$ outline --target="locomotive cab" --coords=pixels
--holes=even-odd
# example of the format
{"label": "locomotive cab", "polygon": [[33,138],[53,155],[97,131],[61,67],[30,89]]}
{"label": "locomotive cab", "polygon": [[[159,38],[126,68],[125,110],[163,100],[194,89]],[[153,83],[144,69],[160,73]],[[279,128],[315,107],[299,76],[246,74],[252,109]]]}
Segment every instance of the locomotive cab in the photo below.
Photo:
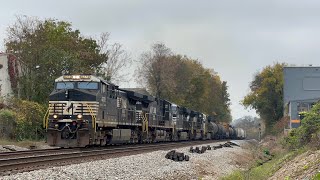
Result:
{"label": "locomotive cab", "polygon": [[81,147],[90,144],[89,129],[94,129],[96,125],[95,122],[99,104],[96,98],[100,96],[101,82],[98,78],[87,75],[65,75],[55,80],[55,87],[49,97],[49,106],[47,116],[47,121],[46,125],[47,130],[48,144],[52,146],[67,147]]}

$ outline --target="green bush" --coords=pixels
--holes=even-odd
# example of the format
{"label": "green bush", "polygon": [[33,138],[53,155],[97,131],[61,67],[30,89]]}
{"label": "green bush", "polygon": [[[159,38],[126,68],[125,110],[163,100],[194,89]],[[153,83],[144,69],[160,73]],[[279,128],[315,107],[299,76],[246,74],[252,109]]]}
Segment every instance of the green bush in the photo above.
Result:
{"label": "green bush", "polygon": [[[304,118],[301,121],[301,126],[298,128],[291,130],[288,136],[284,140],[284,144],[288,147],[292,149],[300,148],[300,147],[311,144],[311,142],[319,142],[320,140],[319,136],[318,136],[320,132],[320,103],[316,103],[310,111],[306,113]],[[319,148],[319,146],[316,147]]]}
{"label": "green bush", "polygon": [[0,112],[0,136],[1,138],[10,139],[14,138],[16,123],[16,113],[11,110],[7,109],[1,109]]}
{"label": "green bush", "polygon": [[18,141],[25,140],[36,140],[43,139],[45,133],[43,127],[42,129],[43,118],[46,111],[46,106],[39,104],[35,102],[18,99],[12,99],[8,101],[8,105],[7,109],[2,109],[0,112],[0,128],[1,126],[1,121],[4,125],[2,126],[10,130],[10,134],[7,138]]}
{"label": "green bush", "polygon": [[283,143],[281,144],[283,144],[288,147],[288,148],[292,150],[292,149],[296,149],[302,146],[303,142],[302,144],[301,140],[302,142],[301,135],[302,137],[301,132],[302,134],[301,129],[297,128],[298,129],[292,129],[289,133],[289,135],[285,138],[284,139]]}
{"label": "green bush", "polygon": [[320,172],[316,174],[312,179],[313,180],[320,180]]}

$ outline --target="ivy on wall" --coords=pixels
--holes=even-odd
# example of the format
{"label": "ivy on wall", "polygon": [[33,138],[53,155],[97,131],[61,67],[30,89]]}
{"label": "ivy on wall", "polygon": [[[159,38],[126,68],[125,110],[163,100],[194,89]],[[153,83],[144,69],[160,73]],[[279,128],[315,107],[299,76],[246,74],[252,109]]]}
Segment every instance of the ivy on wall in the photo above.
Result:
{"label": "ivy on wall", "polygon": [[[2,93],[1,94],[2,90],[2,84],[0,84],[0,97]],[[1,65],[0,63],[0,69],[4,68],[3,67],[2,63]],[[1,105],[0,108],[1,110]],[[0,80],[1,82],[1,78]]]}
{"label": "ivy on wall", "polygon": [[18,64],[16,57],[13,55],[9,54],[8,57],[8,73],[10,80],[12,90],[16,95],[17,93],[18,79],[19,75]]}

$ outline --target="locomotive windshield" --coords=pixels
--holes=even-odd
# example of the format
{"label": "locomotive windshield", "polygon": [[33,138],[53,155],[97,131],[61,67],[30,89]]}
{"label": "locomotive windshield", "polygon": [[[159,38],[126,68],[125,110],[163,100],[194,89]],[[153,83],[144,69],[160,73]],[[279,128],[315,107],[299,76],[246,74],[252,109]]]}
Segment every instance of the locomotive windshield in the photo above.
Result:
{"label": "locomotive windshield", "polygon": [[56,85],[56,89],[74,89],[74,82],[57,82]]}
{"label": "locomotive windshield", "polygon": [[56,85],[56,89],[60,90],[61,89],[76,89],[76,88],[80,89],[93,90],[97,90],[98,88],[99,87],[97,82],[69,82],[65,81],[67,82],[57,82]]}
{"label": "locomotive windshield", "polygon": [[98,83],[96,82],[78,82],[77,85],[79,89],[89,89],[94,90],[98,89]]}

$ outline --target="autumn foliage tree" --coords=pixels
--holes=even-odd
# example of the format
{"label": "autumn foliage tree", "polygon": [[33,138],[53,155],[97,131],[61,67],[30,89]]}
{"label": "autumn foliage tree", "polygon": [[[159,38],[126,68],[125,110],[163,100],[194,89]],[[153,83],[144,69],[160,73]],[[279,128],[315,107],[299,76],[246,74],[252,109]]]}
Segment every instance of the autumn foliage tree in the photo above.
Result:
{"label": "autumn foliage tree", "polygon": [[246,95],[242,101],[242,104],[246,107],[255,109],[260,116],[266,123],[266,128],[267,132],[270,132],[275,124],[283,117],[283,82],[284,84],[283,75],[283,67],[286,65],[284,64],[277,63],[272,66],[266,66],[262,71],[255,74],[254,78],[250,85],[250,92]]}
{"label": "autumn foliage tree", "polygon": [[220,78],[213,70],[205,68],[203,66],[199,61],[174,53],[167,47],[163,44],[160,43],[152,45],[151,51],[142,54],[139,67],[137,72],[140,83],[144,86],[155,96],[166,99],[179,105],[211,115],[212,115],[219,121],[230,121],[231,119],[229,107],[230,101],[226,82],[220,80]]}
{"label": "autumn foliage tree", "polygon": [[96,74],[103,77],[107,77],[110,81],[119,71],[128,58],[127,54],[123,51],[120,44],[113,45],[108,43],[108,34],[103,34],[99,40],[94,39],[89,37],[87,38],[81,35],[80,31],[72,28],[72,24],[68,22],[51,19],[40,20],[36,18],[24,16],[18,16],[16,22],[7,29],[8,35],[6,39],[6,46],[7,52],[13,53],[22,64],[22,73],[19,79],[20,98],[42,103],[46,102],[48,96],[53,87],[53,83],[54,79],[63,74]]}

